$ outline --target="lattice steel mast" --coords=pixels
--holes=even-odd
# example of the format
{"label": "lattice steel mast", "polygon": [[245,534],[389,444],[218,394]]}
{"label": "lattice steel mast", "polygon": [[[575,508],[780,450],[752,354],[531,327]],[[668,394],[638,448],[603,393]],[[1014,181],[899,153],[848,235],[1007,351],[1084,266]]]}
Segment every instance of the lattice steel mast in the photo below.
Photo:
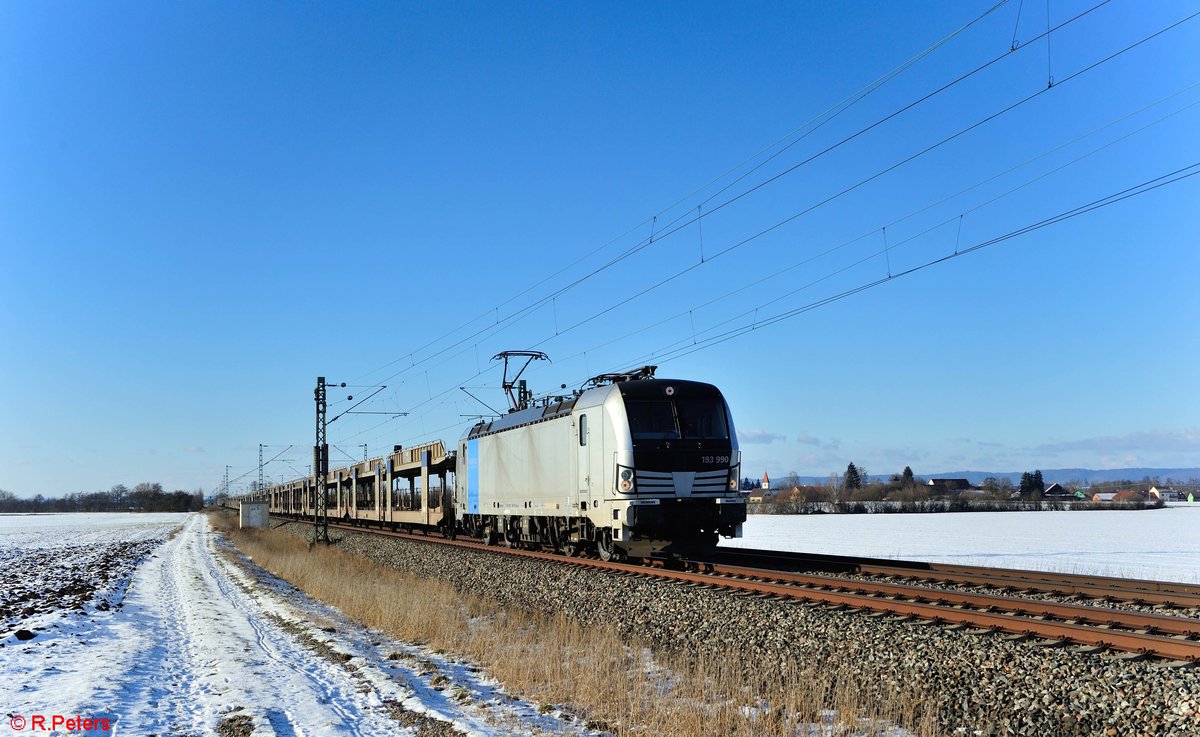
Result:
{"label": "lattice steel mast", "polygon": [[314,510],[314,521],[312,543],[323,542],[328,544],[327,483],[329,449],[326,431],[327,425],[326,418],[327,406],[326,383],[325,377],[318,377],[314,394],[316,405],[316,414],[315,443],[313,451],[313,466],[316,483]]}

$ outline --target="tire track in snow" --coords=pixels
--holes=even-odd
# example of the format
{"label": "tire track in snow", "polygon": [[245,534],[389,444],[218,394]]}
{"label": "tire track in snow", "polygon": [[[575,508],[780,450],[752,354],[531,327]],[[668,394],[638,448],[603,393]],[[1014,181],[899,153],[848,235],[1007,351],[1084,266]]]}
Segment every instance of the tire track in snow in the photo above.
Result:
{"label": "tire track in snow", "polygon": [[189,594],[201,578],[189,563],[188,544],[199,518],[191,517],[177,536],[164,544],[134,578],[122,621],[114,622],[109,642],[132,645],[125,653],[129,668],[119,677],[101,687],[95,701],[105,703],[116,716],[113,734],[213,734],[212,726],[217,720],[221,691],[205,681],[214,666],[213,655],[197,647],[197,637],[208,625],[204,621],[212,615],[196,608]]}
{"label": "tire track in snow", "polygon": [[75,700],[81,713],[101,713],[114,719],[112,735],[216,736],[216,725],[236,708],[253,719],[256,737],[314,737],[329,735],[359,737],[395,733],[397,725],[376,710],[381,706],[358,692],[359,684],[345,671],[320,659],[272,621],[252,597],[237,586],[215,551],[207,518],[195,514],[175,537],[163,545],[135,575],[124,611],[91,633],[97,647],[89,648],[112,673],[92,686],[89,696]]}
{"label": "tire track in snow", "polygon": [[201,666],[190,638],[178,636],[191,625],[180,582],[189,574],[179,549],[186,541],[182,531],[157,552],[160,563],[147,572],[155,585],[145,587],[154,592],[153,601],[157,609],[154,613],[138,611],[146,603],[139,599],[130,615],[148,615],[141,618],[147,626],[148,644],[146,654],[151,660],[139,656],[136,668],[119,688],[129,706],[125,713],[130,715],[117,722],[126,720],[139,731],[155,729],[179,733],[182,728],[202,731],[212,715],[206,713],[203,689],[197,676]]}
{"label": "tire track in snow", "polygon": [[[234,583],[224,562],[218,558],[211,540],[212,532],[210,527],[203,535],[205,551],[203,558],[207,573],[220,591],[222,598],[243,614],[254,633],[255,641],[262,653],[279,665],[311,683],[317,691],[327,697],[326,703],[340,716],[349,734],[359,737],[367,737],[370,733],[363,732],[359,725],[368,706],[358,694],[358,684],[339,668],[316,660],[316,656],[298,643],[287,633],[269,620],[267,613],[254,598]],[[273,710],[274,714],[285,716],[293,729],[298,729],[289,711]]]}

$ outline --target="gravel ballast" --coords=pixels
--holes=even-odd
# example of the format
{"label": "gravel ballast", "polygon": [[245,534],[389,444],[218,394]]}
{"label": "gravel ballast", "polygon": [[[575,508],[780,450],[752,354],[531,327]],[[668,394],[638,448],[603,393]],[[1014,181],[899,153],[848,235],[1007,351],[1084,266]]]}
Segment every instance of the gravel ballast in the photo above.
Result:
{"label": "gravel ballast", "polygon": [[[446,582],[464,594],[490,597],[509,609],[565,614],[586,625],[615,627],[623,638],[639,641],[660,652],[704,659],[736,654],[748,665],[747,680],[787,664],[820,670],[883,697],[913,688],[938,703],[939,723],[946,734],[976,735],[1192,737],[1200,733],[1200,669],[1057,648],[915,622],[902,622],[796,602],[768,599],[450,547],[339,530],[331,532],[338,547],[393,568]],[[287,523],[282,529],[300,535],[310,535],[311,526]]]}

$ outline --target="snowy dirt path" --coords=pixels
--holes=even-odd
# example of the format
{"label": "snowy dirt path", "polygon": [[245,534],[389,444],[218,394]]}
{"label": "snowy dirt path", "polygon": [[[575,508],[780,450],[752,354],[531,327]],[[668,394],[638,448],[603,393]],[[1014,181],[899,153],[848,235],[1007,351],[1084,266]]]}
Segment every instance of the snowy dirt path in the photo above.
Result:
{"label": "snowy dirt path", "polygon": [[203,515],[191,515],[177,535],[163,544],[133,575],[122,609],[71,619],[54,632],[27,642],[6,641],[0,652],[0,708],[9,715],[61,714],[110,720],[112,731],[95,730],[88,734],[177,736],[240,735],[299,737],[322,735],[556,734],[582,732],[572,719],[558,714],[540,714],[536,706],[510,699],[472,668],[414,646],[388,641],[233,555],[221,555],[222,543]]}

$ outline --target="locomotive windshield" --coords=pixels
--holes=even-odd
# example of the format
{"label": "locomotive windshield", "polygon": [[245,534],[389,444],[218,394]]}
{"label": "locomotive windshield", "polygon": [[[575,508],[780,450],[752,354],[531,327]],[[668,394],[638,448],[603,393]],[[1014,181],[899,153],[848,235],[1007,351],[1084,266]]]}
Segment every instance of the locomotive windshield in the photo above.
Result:
{"label": "locomotive windshield", "polygon": [[711,398],[683,399],[633,399],[626,397],[625,402],[633,440],[727,440],[729,436],[723,401]]}

